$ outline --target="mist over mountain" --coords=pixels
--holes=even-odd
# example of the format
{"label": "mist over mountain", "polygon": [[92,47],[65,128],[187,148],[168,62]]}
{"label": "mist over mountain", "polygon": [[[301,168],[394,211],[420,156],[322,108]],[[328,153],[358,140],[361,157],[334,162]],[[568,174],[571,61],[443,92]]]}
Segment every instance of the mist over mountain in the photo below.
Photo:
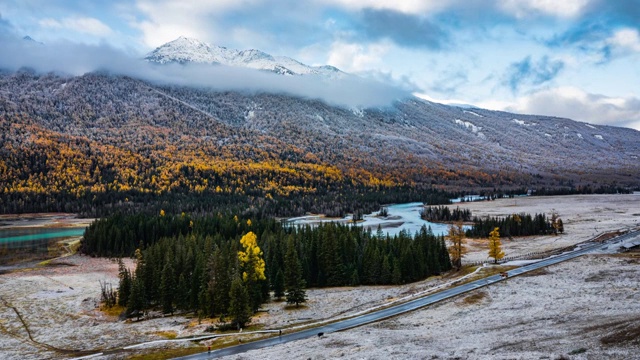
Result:
{"label": "mist over mountain", "polygon": [[[220,47],[215,47],[222,56],[219,61],[187,61],[186,54],[179,51],[187,51],[190,60],[201,59],[194,54],[194,42],[212,50],[209,45],[192,40],[182,38],[157,49],[156,57],[144,59],[140,56],[112,48],[106,45],[84,45],[66,42],[47,44],[0,36],[0,49],[4,50],[0,61],[0,69],[15,71],[23,68],[32,69],[38,73],[53,73],[78,76],[95,71],[138,78],[159,85],[173,85],[199,87],[222,91],[239,91],[251,93],[265,92],[287,94],[309,99],[318,99],[333,105],[357,108],[390,106],[395,100],[410,96],[409,92],[378,82],[349,75],[329,66],[311,67],[286,57],[272,57],[256,50],[244,51],[224,50]],[[191,44],[188,48],[177,46],[184,42]],[[306,76],[280,76],[283,74],[303,74]],[[175,50],[170,56],[167,46]],[[275,61],[263,61],[265,57]]]}

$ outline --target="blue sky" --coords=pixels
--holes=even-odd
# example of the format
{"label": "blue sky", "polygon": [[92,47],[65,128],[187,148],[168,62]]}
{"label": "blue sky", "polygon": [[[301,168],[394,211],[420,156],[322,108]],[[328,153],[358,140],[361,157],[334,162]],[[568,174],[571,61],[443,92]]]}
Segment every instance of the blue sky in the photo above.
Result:
{"label": "blue sky", "polygon": [[640,129],[640,0],[306,0],[226,0],[204,1],[125,0],[105,1],[70,0],[5,0],[0,3],[0,35],[29,36],[47,44],[66,42],[113,47],[132,56],[141,56],[156,47],[181,36],[193,37],[212,44],[241,49],[256,48],[275,55],[286,55],[312,65],[330,64],[345,71],[395,84],[424,98],[445,103],[464,103],[486,108],[524,113],[567,117],[596,124],[606,124]]}

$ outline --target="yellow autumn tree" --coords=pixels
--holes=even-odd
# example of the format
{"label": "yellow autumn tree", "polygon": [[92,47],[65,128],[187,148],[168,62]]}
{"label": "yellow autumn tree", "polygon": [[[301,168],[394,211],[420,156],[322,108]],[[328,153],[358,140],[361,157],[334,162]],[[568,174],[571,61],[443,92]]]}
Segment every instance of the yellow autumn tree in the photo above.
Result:
{"label": "yellow autumn tree", "polygon": [[502,250],[501,242],[500,239],[499,228],[495,227],[493,231],[490,232],[489,237],[489,257],[494,259],[494,263],[498,264],[498,260],[502,259],[505,254]]}
{"label": "yellow autumn tree", "polygon": [[266,280],[265,273],[265,262],[262,257],[263,253],[257,244],[257,237],[253,232],[249,232],[243,236],[240,241],[244,251],[239,251],[238,256],[242,270],[243,282],[251,281]]}
{"label": "yellow autumn tree", "polygon": [[445,238],[449,241],[449,245],[448,249],[452,265],[458,270],[461,268],[461,261],[464,256],[467,252],[466,246],[465,235],[462,222],[457,222],[454,224],[450,224],[448,234]]}

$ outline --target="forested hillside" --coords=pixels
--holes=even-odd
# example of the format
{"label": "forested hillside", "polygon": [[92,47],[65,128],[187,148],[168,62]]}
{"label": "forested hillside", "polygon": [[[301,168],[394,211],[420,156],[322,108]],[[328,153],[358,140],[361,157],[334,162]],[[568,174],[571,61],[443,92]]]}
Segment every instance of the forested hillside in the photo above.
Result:
{"label": "forested hillside", "polygon": [[638,186],[640,133],[629,129],[589,126],[564,119],[524,116],[516,121],[508,117],[516,115],[478,110],[469,111],[408,98],[387,109],[349,109],[331,106],[319,101],[274,94],[221,92],[189,87],[161,86],[132,78],[94,72],[78,77],[22,71],[0,75],[0,212],[69,211],[97,217],[118,208],[124,212],[142,209],[155,212],[162,207],[172,212],[205,211],[235,207],[264,215],[292,215],[312,211],[339,215],[359,209],[369,213],[382,203],[408,201],[446,202],[445,191],[497,193],[512,189],[562,189],[574,191],[585,185],[615,189]]}

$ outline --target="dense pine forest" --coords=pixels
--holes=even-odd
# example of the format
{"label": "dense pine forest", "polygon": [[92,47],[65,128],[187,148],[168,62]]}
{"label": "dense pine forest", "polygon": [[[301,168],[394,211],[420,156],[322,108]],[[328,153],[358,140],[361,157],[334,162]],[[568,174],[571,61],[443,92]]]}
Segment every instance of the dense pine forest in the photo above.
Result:
{"label": "dense pine forest", "polygon": [[459,221],[466,222],[471,220],[471,211],[467,209],[461,209],[458,207],[452,210],[447,206],[427,206],[421,213],[421,218],[427,221],[434,222],[457,222]]}
{"label": "dense pine forest", "polygon": [[[393,237],[364,230],[360,227],[329,223],[316,227],[302,227],[286,226],[272,219],[254,220],[219,214],[210,216],[162,215],[117,215],[97,221],[87,229],[82,245],[82,252],[95,256],[136,256],[136,269],[131,272],[121,267],[118,302],[128,308],[128,313],[132,315],[151,307],[161,307],[164,312],[193,311],[205,316],[225,315],[231,312],[233,298],[230,294],[233,280],[242,277],[251,310],[255,310],[268,299],[271,291],[278,297],[287,294],[287,301],[296,304],[304,300],[294,294],[305,286],[317,287],[355,285],[398,284],[416,281],[452,269],[443,237],[435,235],[425,226],[416,234],[401,233]],[[243,252],[259,254],[265,265],[258,260],[247,260],[238,254]],[[255,241],[256,250],[247,250],[245,243]]]}
{"label": "dense pine forest", "polygon": [[470,229],[466,231],[466,237],[483,238],[489,237],[490,232],[499,227],[499,233],[503,236],[509,237],[514,236],[521,236],[542,235],[555,234],[564,232],[562,221],[555,213],[550,219],[544,214],[536,214],[534,215],[522,213],[507,216],[502,218],[496,217],[488,217],[484,218],[476,217],[473,218],[473,225]]}

